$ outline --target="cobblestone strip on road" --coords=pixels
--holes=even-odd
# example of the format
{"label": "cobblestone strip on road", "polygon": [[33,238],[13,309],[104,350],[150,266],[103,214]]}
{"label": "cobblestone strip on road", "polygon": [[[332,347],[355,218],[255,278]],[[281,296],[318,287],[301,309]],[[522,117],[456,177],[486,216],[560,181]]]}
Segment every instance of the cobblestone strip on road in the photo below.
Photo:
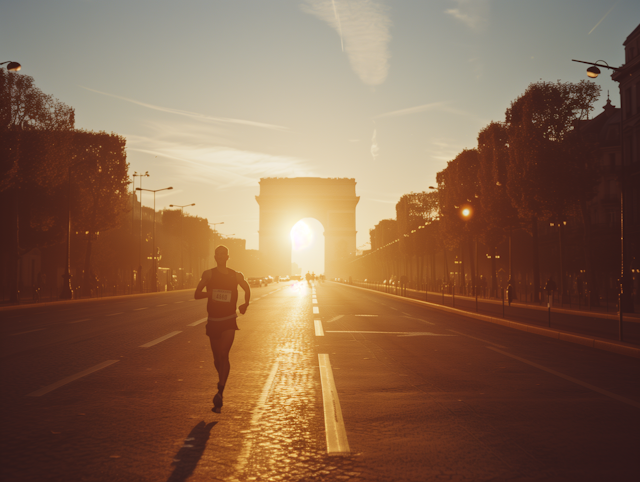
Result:
{"label": "cobblestone strip on road", "polygon": [[251,428],[247,431],[243,449],[236,468],[235,480],[241,481],[268,480],[295,481],[320,480],[324,481],[369,480],[361,477],[366,469],[360,466],[357,456],[336,457],[328,455],[325,437],[321,386],[315,344],[315,331],[309,323],[309,295],[298,304],[291,307],[278,332],[275,347],[277,358],[264,384],[258,405],[253,411]]}

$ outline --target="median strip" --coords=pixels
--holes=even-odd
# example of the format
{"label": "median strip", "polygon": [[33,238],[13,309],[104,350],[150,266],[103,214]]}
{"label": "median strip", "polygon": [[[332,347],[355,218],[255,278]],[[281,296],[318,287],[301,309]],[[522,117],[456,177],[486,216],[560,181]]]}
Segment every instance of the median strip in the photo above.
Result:
{"label": "median strip", "polygon": [[328,354],[319,354],[319,364],[323,397],[323,402],[327,450],[328,455],[350,455],[350,450],[340,404]]}
{"label": "median strip", "polygon": [[172,337],[182,332],[180,331],[175,331],[168,334],[140,346],[142,348],[147,348],[155,345]]}
{"label": "median strip", "polygon": [[42,388],[31,393],[26,396],[33,397],[38,397],[50,392],[65,385],[88,375],[95,372],[107,367],[119,361],[120,360],[108,360],[95,366],[65,378],[57,382]]}

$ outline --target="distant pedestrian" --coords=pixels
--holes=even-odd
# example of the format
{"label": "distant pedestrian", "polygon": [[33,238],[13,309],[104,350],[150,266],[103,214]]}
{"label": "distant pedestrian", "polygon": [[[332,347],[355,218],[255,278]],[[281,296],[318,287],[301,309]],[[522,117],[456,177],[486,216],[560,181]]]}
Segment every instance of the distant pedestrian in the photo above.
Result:
{"label": "distant pedestrian", "polygon": [[508,305],[510,306],[512,302],[515,297],[515,290],[511,279],[510,277],[508,282],[507,289],[507,293]]}
{"label": "distant pedestrian", "polygon": [[220,413],[223,405],[223,393],[230,371],[229,355],[235,336],[235,331],[239,329],[236,321],[237,315],[238,285],[242,288],[245,294],[245,303],[238,308],[241,314],[245,313],[249,305],[250,297],[250,288],[242,273],[234,271],[226,266],[229,256],[229,251],[226,246],[220,245],[215,250],[216,267],[204,272],[194,294],[195,299],[208,298],[207,304],[208,320],[206,327],[206,333],[209,338],[215,366],[218,373],[219,381],[217,386],[218,390],[213,399],[213,412]]}
{"label": "distant pedestrian", "polygon": [[544,288],[548,295],[548,307],[550,308],[552,307],[553,299],[554,292],[558,289],[557,288],[555,281],[554,281],[552,276],[550,276],[547,281]]}

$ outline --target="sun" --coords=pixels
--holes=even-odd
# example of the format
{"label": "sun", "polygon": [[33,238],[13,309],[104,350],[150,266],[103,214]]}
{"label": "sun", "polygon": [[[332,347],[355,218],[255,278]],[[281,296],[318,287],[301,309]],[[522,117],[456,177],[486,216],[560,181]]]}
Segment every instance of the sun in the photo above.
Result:
{"label": "sun", "polygon": [[305,249],[309,247],[312,243],[313,239],[313,235],[312,231],[308,225],[302,220],[295,224],[291,230],[290,234],[292,243],[292,249],[295,251],[300,251]]}

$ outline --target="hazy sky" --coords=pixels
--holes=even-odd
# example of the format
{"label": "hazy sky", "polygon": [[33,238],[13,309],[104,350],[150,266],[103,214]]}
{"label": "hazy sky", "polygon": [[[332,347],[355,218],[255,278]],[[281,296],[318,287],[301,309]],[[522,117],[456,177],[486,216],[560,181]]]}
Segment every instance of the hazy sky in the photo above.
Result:
{"label": "hazy sky", "polygon": [[[503,120],[506,107],[533,81],[576,81],[585,78],[585,67],[570,60],[604,60],[616,67],[624,62],[622,42],[640,22],[640,3],[636,0],[239,0],[156,0],[0,0],[0,40],[2,60],[17,60],[43,91],[76,108],[76,128],[114,132],[126,136],[131,171],[150,171],[142,187],[154,189],[173,186],[174,190],[157,195],[157,206],[197,203],[186,212],[224,223],[218,231],[247,239],[247,248],[258,248],[259,208],[254,198],[259,192],[258,178],[308,176],[356,178],[360,201],[357,211],[358,246],[368,242],[368,230],[383,218],[395,217],[395,204],[403,193],[424,190],[435,181],[435,176],[462,148],[474,148],[478,131],[492,120]],[[617,87],[608,74],[597,79],[604,92],[595,113],[599,113],[609,88],[613,104],[620,105]],[[142,202],[151,206],[151,195],[146,194]]]}

